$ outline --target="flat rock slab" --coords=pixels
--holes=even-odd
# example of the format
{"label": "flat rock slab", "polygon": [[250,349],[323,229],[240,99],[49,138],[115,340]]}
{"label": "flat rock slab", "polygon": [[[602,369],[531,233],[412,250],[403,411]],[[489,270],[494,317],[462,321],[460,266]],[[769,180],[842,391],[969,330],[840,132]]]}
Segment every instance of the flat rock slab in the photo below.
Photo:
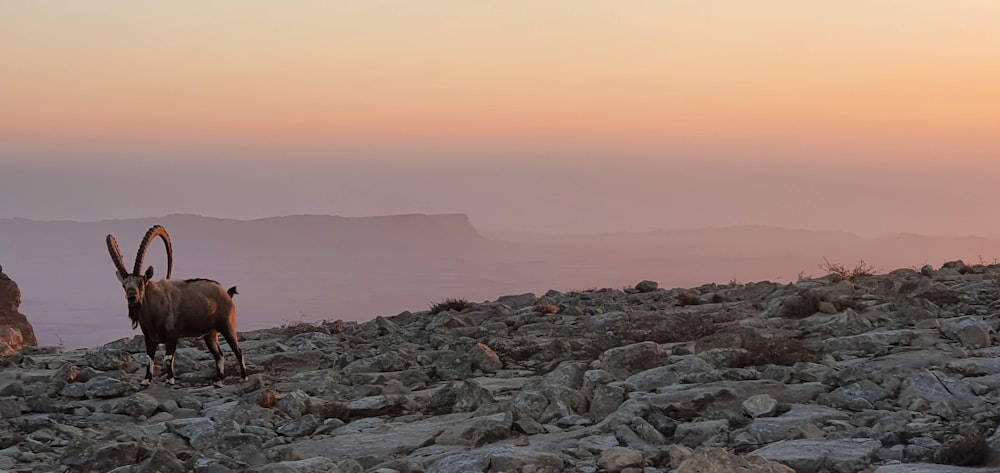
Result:
{"label": "flat rock slab", "polygon": [[480,377],[469,379],[488,391],[492,394],[511,391],[521,390],[527,380],[528,379],[523,377],[509,378]]}
{"label": "flat rock slab", "polygon": [[804,404],[794,404],[788,412],[776,417],[763,417],[755,419],[748,427],[748,432],[754,436],[760,443],[770,443],[786,439],[797,431],[799,427],[805,424],[813,424],[820,427],[828,420],[847,420],[850,416],[846,413],[837,409],[824,406]]}
{"label": "flat rock slab", "polygon": [[1000,468],[984,468],[964,467],[936,464],[916,463],[904,464],[884,465],[875,470],[875,473],[1000,473]]}
{"label": "flat rock slab", "polygon": [[793,468],[798,473],[815,473],[825,470],[837,472],[853,472],[858,471],[870,462],[872,457],[882,446],[880,441],[867,439],[850,439],[846,440],[792,440],[778,442],[752,452],[753,455],[758,455],[766,459],[779,462]]}
{"label": "flat rock slab", "polygon": [[285,447],[289,447],[311,456],[321,456],[335,459],[368,457],[372,456],[385,458],[391,455],[401,454],[405,455],[422,447],[432,444],[437,436],[446,429],[473,416],[470,412],[440,416],[410,423],[386,423],[370,430],[326,438],[289,443]]}
{"label": "flat rock slab", "polygon": [[649,400],[655,407],[663,407],[676,403],[690,402],[695,399],[709,401],[712,408],[740,407],[743,402],[750,397],[756,395],[766,394],[783,403],[807,403],[815,399],[819,394],[827,392],[832,388],[821,383],[816,382],[787,385],[778,381],[766,380],[751,380],[749,381],[725,381],[701,384],[679,384],[660,389],[659,393],[649,396]]}

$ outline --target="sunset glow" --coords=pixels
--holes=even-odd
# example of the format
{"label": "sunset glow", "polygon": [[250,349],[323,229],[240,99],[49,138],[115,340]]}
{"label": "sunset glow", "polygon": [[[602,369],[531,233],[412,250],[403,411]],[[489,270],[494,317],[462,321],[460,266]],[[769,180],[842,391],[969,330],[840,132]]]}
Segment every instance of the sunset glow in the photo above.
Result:
{"label": "sunset glow", "polygon": [[916,136],[931,145],[970,140],[994,146],[993,130],[1000,128],[1000,35],[995,34],[1000,8],[995,2],[876,1],[864,3],[779,1],[659,2],[460,2],[222,2],[161,5],[122,1],[5,2],[0,8],[0,60],[6,69],[0,90],[0,130],[15,140],[76,140],[113,143],[120,136],[154,142],[276,140],[331,144],[392,138],[460,144],[467,140],[639,141],[652,144],[799,135],[817,142],[841,140],[876,141]]}
{"label": "sunset glow", "polygon": [[[876,0],[865,3],[791,0],[739,1],[436,1],[150,2],[56,0],[0,3],[0,165],[0,187],[6,186],[0,217],[95,218],[187,212],[246,218],[306,212],[346,215],[459,212],[488,227],[590,232],[589,209],[607,210],[609,229],[642,229],[754,223],[878,234],[926,227],[946,233],[1000,233],[1000,224],[980,218],[1000,196],[989,181],[1000,169],[1000,55],[1000,3],[993,1]],[[104,194],[106,181],[136,182],[155,173],[177,174],[153,196],[124,200]],[[707,207],[677,219],[662,209],[694,198]],[[70,178],[81,189],[72,197],[49,195],[51,181]],[[212,182],[228,178],[232,191],[222,195],[186,182]],[[900,212],[888,217],[870,203],[881,203]]]}

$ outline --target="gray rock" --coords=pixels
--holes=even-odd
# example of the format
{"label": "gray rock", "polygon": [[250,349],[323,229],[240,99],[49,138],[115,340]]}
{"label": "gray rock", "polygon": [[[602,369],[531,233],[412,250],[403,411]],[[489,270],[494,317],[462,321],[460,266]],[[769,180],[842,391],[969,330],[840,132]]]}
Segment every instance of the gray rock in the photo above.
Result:
{"label": "gray rock", "polygon": [[336,459],[375,457],[383,458],[392,455],[406,455],[423,446],[432,444],[439,434],[450,427],[472,417],[472,415],[464,413],[437,416],[408,423],[397,422],[389,423],[381,422],[379,426],[367,430],[351,433],[343,433],[327,439],[314,439],[298,441],[274,448],[285,450],[290,449],[307,456],[323,456]]}
{"label": "gray rock", "polygon": [[274,430],[279,434],[288,437],[299,437],[311,434],[320,424],[319,418],[312,414],[308,414],[304,416],[286,423]]}
{"label": "gray rock", "polygon": [[0,398],[0,419],[8,419],[21,416],[22,412],[27,410],[27,406],[24,401],[16,398]]}
{"label": "gray rock", "polygon": [[513,423],[513,416],[509,413],[500,413],[492,415],[472,418],[461,422],[443,431],[435,440],[439,445],[459,445],[480,446],[484,444],[506,438],[510,436]]}
{"label": "gray rock", "polygon": [[599,453],[610,448],[620,446],[619,442],[614,435],[593,435],[579,439],[579,447],[593,453]]}
{"label": "gray rock", "polygon": [[754,455],[746,456],[737,456],[723,449],[713,448],[711,449],[700,449],[692,453],[681,462],[677,468],[677,473],[720,473],[729,472],[752,473],[797,473],[792,468],[777,462],[767,460],[759,456]]}
{"label": "gray rock", "polygon": [[674,433],[675,442],[690,447],[696,447],[701,445],[708,440],[718,435],[723,434],[729,431],[730,427],[728,420],[722,419],[718,420],[711,420],[678,424]]}
{"label": "gray rock", "polygon": [[592,419],[598,420],[606,417],[617,409],[625,399],[626,392],[622,387],[613,385],[601,385],[594,389],[593,397],[590,402],[590,406],[589,413]]}
{"label": "gray rock", "polygon": [[23,382],[20,380],[9,378],[6,379],[0,378],[0,397],[16,397],[23,396],[25,392]]}
{"label": "gray rock", "polygon": [[647,293],[652,292],[658,289],[658,282],[648,280],[644,280],[635,285],[635,290],[641,293]]}
{"label": "gray rock", "polygon": [[942,334],[950,339],[958,341],[964,346],[970,348],[980,348],[990,346],[992,342],[992,331],[990,327],[981,317],[973,316],[963,316],[944,319],[939,320],[939,327]]}
{"label": "gray rock", "polygon": [[336,471],[338,464],[329,458],[319,457],[312,457],[312,458],[290,461],[285,461],[264,465],[252,467],[248,471],[256,473],[324,473]]}
{"label": "gray rock", "polygon": [[349,410],[351,417],[370,417],[386,415],[398,415],[410,406],[410,402],[406,396],[394,395],[379,395],[377,396],[370,396],[347,402],[343,405]]}
{"label": "gray rock", "polygon": [[526,471],[526,466],[537,472],[555,472],[564,471],[565,465],[563,459],[558,455],[554,453],[535,448],[525,448],[506,445],[486,446],[477,451],[490,459],[490,471],[503,472]]}
{"label": "gray rock", "polygon": [[513,398],[510,407],[514,420],[525,418],[530,419],[539,419],[545,411],[549,404],[549,399],[542,393],[535,391],[522,391]]}
{"label": "gray rock", "polygon": [[183,473],[187,471],[185,465],[170,451],[161,448],[154,451],[152,455],[140,464],[139,470],[143,472],[156,473]]}
{"label": "gray rock", "polygon": [[464,454],[457,454],[448,456],[430,466],[425,473],[459,473],[486,472],[490,464],[490,459],[482,455]]}
{"label": "gray rock", "polygon": [[583,387],[586,371],[586,364],[579,362],[572,362],[568,363],[563,363],[544,376],[544,380],[545,384],[562,386],[571,389],[578,390]]}
{"label": "gray rock", "polygon": [[957,360],[948,363],[946,367],[948,370],[962,375],[968,377],[986,376],[1000,374],[1000,358],[985,358],[976,357]]}
{"label": "gray rock", "polygon": [[978,410],[984,408],[986,402],[976,394],[968,383],[963,380],[956,380],[942,374],[937,374],[929,370],[920,370],[904,374],[898,397],[899,405],[906,407],[919,400],[928,402],[941,401],[947,401],[955,408],[961,410],[974,409]]}
{"label": "gray rock", "polygon": [[134,417],[150,417],[156,412],[159,402],[150,394],[144,392],[140,392],[114,402],[109,405],[109,412],[116,414],[122,414]]}
{"label": "gray rock", "polygon": [[874,408],[874,403],[881,400],[891,397],[892,393],[871,381],[866,379],[856,383],[836,389],[829,393],[820,394],[816,400],[821,404],[836,408],[860,411]]}
{"label": "gray rock", "polygon": [[759,395],[752,396],[743,401],[742,406],[743,412],[752,418],[764,417],[772,415],[779,404],[774,398],[767,394],[761,394]]}
{"label": "gray rock", "polygon": [[882,446],[879,441],[867,439],[850,439],[846,440],[787,440],[778,442],[757,450],[751,453],[786,465],[792,468],[798,473],[817,473],[824,469],[840,472],[852,472],[859,471],[870,463],[874,455]]}
{"label": "gray rock", "polygon": [[537,299],[536,295],[532,293],[523,293],[525,294],[500,296],[497,300],[497,303],[509,306],[509,307],[516,308],[534,305]]}
{"label": "gray rock", "polygon": [[982,467],[961,467],[948,465],[921,463],[906,463],[904,464],[890,464],[881,466],[876,469],[874,473],[1000,473],[1000,468],[996,467],[980,468]]}
{"label": "gray rock", "polygon": [[641,467],[644,462],[644,456],[642,452],[623,447],[612,447],[601,452],[598,462],[598,466],[610,473],[618,473],[627,468],[632,467]]}
{"label": "gray rock", "polygon": [[120,380],[108,377],[98,377],[92,379],[86,383],[86,397],[91,398],[110,398],[123,396],[130,389],[129,385],[120,381]]}
{"label": "gray rock", "polygon": [[522,432],[528,435],[534,435],[544,433],[546,432],[545,427],[533,419],[523,418],[514,422],[514,425],[518,431]]}
{"label": "gray rock", "polygon": [[665,364],[667,360],[667,353],[659,344],[652,342],[642,342],[606,350],[600,356],[601,368],[624,380],[633,373]]}
{"label": "gray rock", "polygon": [[409,367],[409,362],[401,356],[395,353],[390,352],[377,355],[373,357],[360,359],[353,362],[344,367],[343,372],[348,375],[356,373],[401,371]]}
{"label": "gray rock", "polygon": [[842,411],[828,407],[815,405],[793,404],[788,412],[776,417],[763,417],[755,419],[747,426],[747,430],[760,444],[767,444],[787,439],[794,434],[805,424],[816,425],[824,425],[827,420],[847,420],[850,416]]}
{"label": "gray rock", "polygon": [[431,369],[433,373],[438,379],[445,380],[460,380],[472,377],[472,361],[468,354],[453,352],[446,352],[438,357],[431,365]]}
{"label": "gray rock", "polygon": [[473,369],[478,369],[485,373],[492,373],[503,368],[503,364],[495,351],[487,345],[482,343],[478,343],[471,348],[468,354],[468,358]]}

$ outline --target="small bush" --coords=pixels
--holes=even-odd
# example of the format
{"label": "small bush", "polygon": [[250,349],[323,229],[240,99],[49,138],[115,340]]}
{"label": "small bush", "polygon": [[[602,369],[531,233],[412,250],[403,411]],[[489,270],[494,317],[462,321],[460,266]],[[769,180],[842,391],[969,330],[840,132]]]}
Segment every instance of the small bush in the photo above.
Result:
{"label": "small bush", "polygon": [[743,342],[741,347],[749,352],[731,362],[731,367],[740,367],[759,366],[771,364],[777,365],[790,366],[798,362],[819,362],[824,357],[821,352],[809,350],[799,340],[785,336],[780,336],[769,338],[760,336],[747,338]]}
{"label": "small bush", "polygon": [[471,307],[470,303],[465,299],[447,298],[440,302],[432,304],[430,307],[430,313],[435,315],[445,311],[450,311],[460,312]]}
{"label": "small bush", "polygon": [[966,435],[952,440],[942,445],[935,454],[934,459],[935,463],[957,466],[982,466],[986,465],[990,455],[990,448],[987,441],[985,433],[981,431],[976,431]]}
{"label": "small bush", "polygon": [[540,303],[535,306],[534,310],[542,314],[551,315],[557,314],[559,312],[559,308],[557,305],[550,303]]}
{"label": "small bush", "polygon": [[832,276],[835,282],[846,280],[854,280],[855,278],[862,277],[872,276],[876,274],[878,270],[875,266],[868,265],[862,258],[854,268],[848,268],[840,264],[831,263],[824,257],[824,263],[819,265],[820,269]]}
{"label": "small bush", "polygon": [[258,398],[258,406],[265,408],[272,408],[277,405],[278,401],[274,393],[270,390],[264,390]]}

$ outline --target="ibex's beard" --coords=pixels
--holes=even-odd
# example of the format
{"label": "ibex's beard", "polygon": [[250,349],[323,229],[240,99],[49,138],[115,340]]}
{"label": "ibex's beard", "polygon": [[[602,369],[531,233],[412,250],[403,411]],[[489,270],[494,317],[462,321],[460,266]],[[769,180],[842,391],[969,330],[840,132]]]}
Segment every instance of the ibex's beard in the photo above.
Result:
{"label": "ibex's beard", "polygon": [[131,303],[131,301],[128,305],[129,312],[128,314],[131,321],[133,331],[138,325],[142,306],[141,302]]}

